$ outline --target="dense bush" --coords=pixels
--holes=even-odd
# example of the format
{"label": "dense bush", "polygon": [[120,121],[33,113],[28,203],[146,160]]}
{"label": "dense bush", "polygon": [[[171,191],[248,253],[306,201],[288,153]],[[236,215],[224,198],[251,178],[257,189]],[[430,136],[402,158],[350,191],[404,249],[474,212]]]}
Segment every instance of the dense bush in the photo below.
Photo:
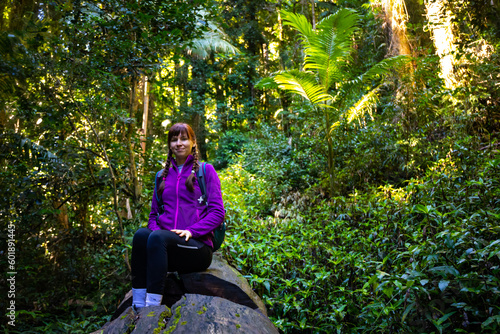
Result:
{"label": "dense bush", "polygon": [[249,138],[245,134],[235,130],[224,132],[220,137],[217,145],[217,149],[214,148],[214,153],[215,157],[211,160],[214,166],[217,170],[225,168],[230,164],[234,162],[238,154],[240,154],[242,150],[243,144],[247,142]]}
{"label": "dense bush", "polygon": [[230,226],[225,251],[236,267],[246,274],[253,286],[264,298],[273,322],[286,333],[411,332],[495,332],[499,330],[499,317],[500,232],[498,225],[500,214],[500,156],[497,151],[481,151],[469,138],[456,144],[451,153],[431,164],[424,174],[410,180],[402,187],[390,186],[368,187],[367,191],[326,199],[313,187],[301,191],[284,193],[275,207],[274,215],[267,215],[265,209],[274,195],[268,180],[244,171],[239,164],[233,165],[222,174]]}
{"label": "dense bush", "polygon": [[264,126],[253,133],[252,140],[243,147],[242,160],[244,163],[245,169],[261,178],[271,182],[278,192],[288,190],[305,189],[318,182],[318,179],[327,172],[327,166],[326,153],[321,140],[318,140],[319,132],[305,133],[301,136],[297,138],[284,136],[285,134],[270,126]]}

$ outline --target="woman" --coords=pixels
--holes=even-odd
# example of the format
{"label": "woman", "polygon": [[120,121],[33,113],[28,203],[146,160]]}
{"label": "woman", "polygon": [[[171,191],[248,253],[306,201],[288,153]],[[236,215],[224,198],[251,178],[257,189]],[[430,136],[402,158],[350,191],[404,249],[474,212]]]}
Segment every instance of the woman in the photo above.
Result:
{"label": "woman", "polygon": [[[208,206],[203,202],[196,174],[199,168],[198,155],[194,130],[186,123],[176,123],[170,129],[168,135],[168,143],[169,147],[168,158],[162,174],[162,180],[157,189],[157,194],[153,194],[151,210],[149,217],[148,227],[139,229],[133,237],[132,260],[132,276],[133,306],[137,308],[160,305],[162,298],[166,274],[173,271],[182,273],[202,271],[208,268],[212,260],[212,246],[213,230],[223,222],[225,213],[223,204],[219,178],[212,165],[206,164],[206,193],[208,200]],[[162,198],[164,212],[158,216],[159,208],[157,196]]]}

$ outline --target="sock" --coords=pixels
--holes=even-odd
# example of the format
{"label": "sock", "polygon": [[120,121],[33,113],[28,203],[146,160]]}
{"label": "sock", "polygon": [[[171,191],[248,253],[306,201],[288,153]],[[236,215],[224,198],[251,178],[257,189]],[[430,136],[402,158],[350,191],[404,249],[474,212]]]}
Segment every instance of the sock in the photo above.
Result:
{"label": "sock", "polygon": [[146,306],[146,288],[138,289],[132,288],[133,299],[132,304],[134,306],[137,308],[141,308]]}
{"label": "sock", "polygon": [[146,307],[151,306],[157,306],[161,305],[162,297],[164,297],[160,294],[147,293],[146,296]]}

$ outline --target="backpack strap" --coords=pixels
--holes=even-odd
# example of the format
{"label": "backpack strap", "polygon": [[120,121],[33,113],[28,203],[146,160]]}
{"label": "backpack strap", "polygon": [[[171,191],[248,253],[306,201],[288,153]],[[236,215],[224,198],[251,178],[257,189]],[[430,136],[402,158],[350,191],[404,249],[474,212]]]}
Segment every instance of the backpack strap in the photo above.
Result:
{"label": "backpack strap", "polygon": [[202,162],[200,168],[199,168],[197,173],[198,185],[199,185],[202,196],[203,201],[207,207],[208,205],[208,201],[206,193],[206,183],[205,179],[206,169],[206,163]]}
{"label": "backpack strap", "polygon": [[161,182],[161,177],[163,173],[163,169],[158,172],[157,173],[155,179],[155,184],[154,193],[156,197],[157,202],[159,209],[159,214],[163,213],[164,210],[163,205],[162,197],[160,196],[158,196],[158,187]]}
{"label": "backpack strap", "polygon": [[[206,206],[208,207],[208,201],[206,193],[206,163],[201,163],[201,165],[197,172],[198,184],[200,188],[202,194],[202,198]],[[223,242],[225,237],[226,224],[224,220],[213,232],[213,251],[217,251],[220,247]]]}

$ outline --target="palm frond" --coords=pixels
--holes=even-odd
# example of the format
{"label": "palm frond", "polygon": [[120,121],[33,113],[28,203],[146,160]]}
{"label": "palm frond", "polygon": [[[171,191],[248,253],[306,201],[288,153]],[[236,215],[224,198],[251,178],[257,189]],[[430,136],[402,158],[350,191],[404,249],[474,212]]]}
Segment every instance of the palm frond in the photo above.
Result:
{"label": "palm frond", "polygon": [[281,14],[283,19],[283,25],[287,25],[291,26],[301,33],[303,38],[304,38],[303,43],[306,48],[309,46],[311,38],[313,38],[315,34],[313,30],[311,25],[305,16],[301,14],[297,14],[283,10],[281,10]]}
{"label": "palm frond", "polygon": [[358,119],[362,116],[367,112],[371,115],[371,111],[373,107],[378,101],[378,93],[380,89],[381,85],[379,85],[367,93],[362,96],[345,114],[346,119],[348,123],[352,122],[354,120]]}
{"label": "palm frond", "polygon": [[341,89],[347,93],[350,91],[355,90],[361,85],[371,85],[372,81],[376,80],[380,82],[382,80],[389,74],[394,70],[396,70],[407,63],[410,58],[404,55],[399,55],[401,56],[397,56],[385,59],[374,65],[368,70],[364,73],[356,77],[344,82]]}
{"label": "palm frond", "polygon": [[332,96],[326,93],[320,84],[319,86],[313,73],[305,72],[301,72],[296,70],[292,70],[277,75],[274,79],[279,85],[279,88],[293,92],[302,96],[315,105],[331,100]]}
{"label": "palm frond", "polygon": [[333,50],[335,52],[327,53],[321,47],[311,46],[307,51],[304,67],[304,70],[308,70],[317,72],[319,80],[324,87],[329,90],[335,82],[343,81],[342,80],[345,74],[343,68],[349,59],[349,54],[340,48]]}
{"label": "palm frond", "polygon": [[199,26],[204,26],[208,28],[200,37],[189,41],[185,49],[187,54],[197,58],[205,59],[213,52],[218,52],[228,54],[240,54],[239,50],[229,42],[230,38],[212,21],[208,17],[208,13],[204,10],[199,10],[197,13],[198,19],[196,23]]}
{"label": "palm frond", "polygon": [[230,43],[223,39],[222,34],[218,31],[208,31],[203,34],[201,38],[192,40],[190,43],[190,47],[186,48],[187,53],[195,57],[203,59],[207,58],[211,52],[219,52],[227,54],[239,54],[240,52],[237,48]]}
{"label": "palm frond", "polygon": [[265,77],[260,80],[256,83],[254,87],[260,89],[277,89],[278,87],[278,85],[274,79],[274,75],[269,76],[271,77]]}
{"label": "palm frond", "polygon": [[342,69],[346,62],[350,60],[352,49],[352,36],[358,28],[357,23],[359,19],[359,15],[354,10],[346,9],[342,9],[320,21],[318,25],[318,34],[311,41],[311,45],[306,51],[306,62],[305,69],[313,70],[317,71],[321,83],[329,90],[334,83],[342,80],[344,72]]}
{"label": "palm frond", "polygon": [[335,44],[352,43],[352,35],[359,29],[357,25],[360,17],[355,10],[345,8],[337,11],[337,12],[326,17],[319,22],[316,30],[324,32],[317,35],[324,35],[326,43],[330,41],[335,41]]}
{"label": "palm frond", "polygon": [[360,76],[360,81],[364,83],[387,75],[393,70],[395,70],[399,68],[405,64],[407,64],[410,59],[407,55],[399,55],[391,58],[387,58],[374,65],[368,70]]}

